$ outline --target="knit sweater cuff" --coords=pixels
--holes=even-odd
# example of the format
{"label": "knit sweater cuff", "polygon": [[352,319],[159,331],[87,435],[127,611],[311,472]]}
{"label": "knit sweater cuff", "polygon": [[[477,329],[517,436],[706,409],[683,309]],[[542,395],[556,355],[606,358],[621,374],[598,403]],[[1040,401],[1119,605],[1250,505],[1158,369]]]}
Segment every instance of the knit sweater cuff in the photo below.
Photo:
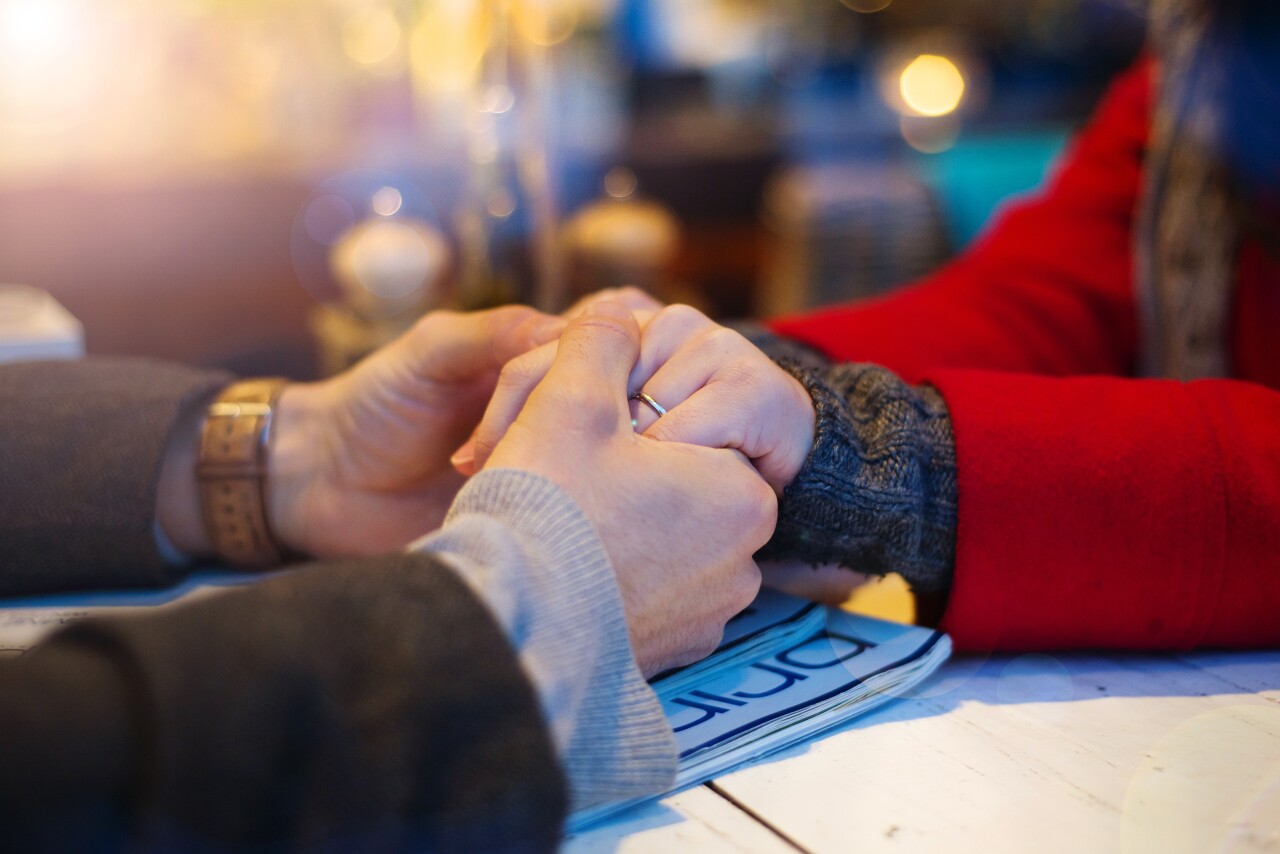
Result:
{"label": "knit sweater cuff", "polygon": [[760,558],[801,560],[815,564],[836,563],[870,574],[900,573],[918,593],[938,593],[949,588],[954,566],[957,506],[954,442],[949,414],[939,393],[929,386],[911,387],[889,370],[870,364],[828,365],[815,352],[758,341],[780,366],[798,378],[812,396],[817,417],[814,446],[796,478],[783,493],[775,535],[760,553]]}
{"label": "knit sweater cuff", "polygon": [[546,478],[518,470],[498,469],[479,473],[460,492],[441,531],[421,541],[416,547],[429,548],[452,564],[496,615],[534,684],[571,784],[571,809],[658,792],[672,784],[677,761],[673,735],[655,695],[642,676],[632,653],[620,595],[608,556],[588,518],[566,493]]}

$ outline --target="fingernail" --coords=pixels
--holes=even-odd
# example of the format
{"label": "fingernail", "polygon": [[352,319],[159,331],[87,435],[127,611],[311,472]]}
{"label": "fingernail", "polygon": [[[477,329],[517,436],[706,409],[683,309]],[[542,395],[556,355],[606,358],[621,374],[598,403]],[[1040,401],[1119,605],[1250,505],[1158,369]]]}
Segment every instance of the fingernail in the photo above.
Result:
{"label": "fingernail", "polygon": [[470,439],[457,449],[450,458],[451,465],[456,469],[468,468],[474,463],[475,455],[475,443],[473,439]]}

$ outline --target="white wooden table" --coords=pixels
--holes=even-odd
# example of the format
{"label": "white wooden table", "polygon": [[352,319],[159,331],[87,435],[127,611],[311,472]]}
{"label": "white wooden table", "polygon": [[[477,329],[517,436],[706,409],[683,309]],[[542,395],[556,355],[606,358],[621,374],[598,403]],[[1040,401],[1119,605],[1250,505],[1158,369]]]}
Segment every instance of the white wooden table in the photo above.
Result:
{"label": "white wooden table", "polygon": [[1032,655],[955,659],[913,695],[855,721],[838,732],[702,786],[675,795],[567,841],[567,852],[727,851],[830,852],[863,851],[1106,852],[1280,851],[1280,652],[1171,655]]}

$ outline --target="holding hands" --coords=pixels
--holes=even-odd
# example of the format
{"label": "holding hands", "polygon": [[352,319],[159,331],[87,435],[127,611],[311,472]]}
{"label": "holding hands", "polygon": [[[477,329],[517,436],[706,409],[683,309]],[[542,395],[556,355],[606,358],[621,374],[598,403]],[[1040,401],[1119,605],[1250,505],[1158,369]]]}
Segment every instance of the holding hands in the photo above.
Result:
{"label": "holding hands", "polygon": [[[627,290],[618,294],[618,302],[631,308],[642,329],[639,356],[626,381],[630,398],[642,391],[665,412],[636,399],[630,404],[637,433],[661,441],[739,450],[756,468],[778,495],[794,479],[812,447],[815,417],[809,394],[799,382],[738,333],[717,324],[695,309],[682,305],[663,307],[639,291]],[[546,377],[557,350],[554,341],[517,357],[503,368],[495,393],[472,439],[453,456],[459,470],[470,475],[482,469],[537,385]]]}
{"label": "holding hands", "polygon": [[[408,333],[347,373],[319,383],[287,386],[278,407],[269,466],[270,516],[282,545],[318,557],[391,552],[439,526],[465,478],[485,467],[512,467],[543,475],[565,489],[593,521],[615,568],[634,651],[646,675],[698,659],[716,647],[726,621],[754,599],[761,577],[752,555],[773,535],[779,495],[803,464],[813,440],[814,411],[804,388],[741,336],[686,306],[662,307],[637,290],[590,298],[560,319],[517,306],[470,314],[432,312]],[[667,408],[662,416],[634,398],[641,390]]]}
{"label": "holding hands", "polygon": [[[573,320],[557,343],[545,375],[523,396],[516,416],[487,456],[486,466],[518,468],[546,476],[573,496],[595,526],[615,568],[636,659],[646,676],[705,657],[718,645],[728,619],[748,605],[757,593],[761,576],[751,556],[771,537],[776,519],[776,497],[740,452],[673,441],[660,442],[634,432],[628,407],[628,383],[641,350],[640,331],[630,311],[619,303],[602,299]],[[494,404],[505,408],[512,387],[500,384]]]}

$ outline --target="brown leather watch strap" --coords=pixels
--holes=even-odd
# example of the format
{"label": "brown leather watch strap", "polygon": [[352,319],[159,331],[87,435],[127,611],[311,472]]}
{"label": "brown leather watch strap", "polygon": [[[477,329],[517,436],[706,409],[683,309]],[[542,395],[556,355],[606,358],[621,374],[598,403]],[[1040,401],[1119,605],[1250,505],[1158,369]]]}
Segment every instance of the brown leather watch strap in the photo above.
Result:
{"label": "brown leather watch strap", "polygon": [[203,515],[208,535],[217,554],[229,563],[245,568],[261,569],[281,565],[286,555],[273,535],[268,518],[267,487],[267,453],[274,408],[287,381],[278,377],[240,381],[230,384],[209,406],[202,431],[197,466],[197,476]]}

